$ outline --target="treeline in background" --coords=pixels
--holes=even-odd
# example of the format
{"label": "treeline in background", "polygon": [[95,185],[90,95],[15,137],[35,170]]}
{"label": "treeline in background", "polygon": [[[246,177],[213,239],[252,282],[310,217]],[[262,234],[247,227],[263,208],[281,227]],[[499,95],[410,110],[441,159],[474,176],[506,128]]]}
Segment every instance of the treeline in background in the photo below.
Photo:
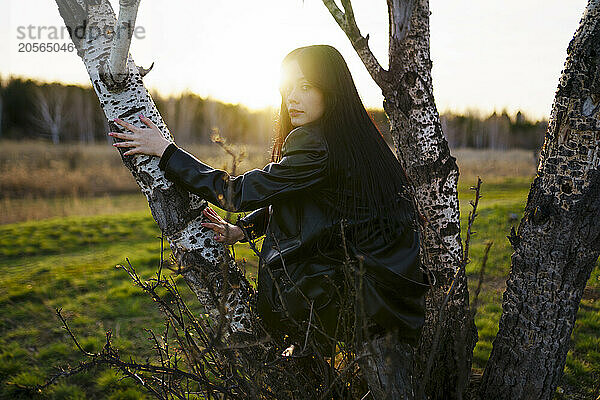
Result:
{"label": "treeline in background", "polygon": [[[56,83],[49,84],[13,77],[3,80],[0,76],[0,139],[21,140],[47,139],[55,144],[66,143],[91,143],[108,141],[109,128],[92,88]],[[209,144],[212,132],[216,127],[220,134],[231,142],[269,146],[271,140],[277,113],[276,109],[251,110],[241,105],[227,104],[190,93],[165,98],[152,92],[153,99],[178,143],[183,145],[194,144]],[[452,148],[499,149],[540,149],[547,126],[547,120],[533,121],[520,112],[511,117],[505,112],[486,115],[472,111],[461,115],[448,112],[441,115],[443,130]],[[391,143],[388,121],[382,109],[369,110],[374,121],[388,142]]]}

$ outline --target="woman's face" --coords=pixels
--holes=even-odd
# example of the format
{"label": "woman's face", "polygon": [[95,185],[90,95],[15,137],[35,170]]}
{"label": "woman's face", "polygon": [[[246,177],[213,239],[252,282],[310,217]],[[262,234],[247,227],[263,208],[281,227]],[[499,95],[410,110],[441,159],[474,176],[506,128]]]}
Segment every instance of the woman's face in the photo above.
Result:
{"label": "woman's face", "polygon": [[293,60],[288,62],[284,66],[284,84],[281,92],[289,115],[292,126],[297,127],[315,121],[323,115],[325,108],[324,96],[320,90],[309,83],[302,72],[297,61]]}

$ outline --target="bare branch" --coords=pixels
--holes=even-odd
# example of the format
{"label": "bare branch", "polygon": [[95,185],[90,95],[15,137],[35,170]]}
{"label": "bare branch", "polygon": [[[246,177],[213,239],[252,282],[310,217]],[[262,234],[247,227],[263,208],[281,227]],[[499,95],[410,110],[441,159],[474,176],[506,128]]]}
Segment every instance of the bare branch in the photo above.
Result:
{"label": "bare branch", "polygon": [[350,0],[342,0],[342,4],[344,8],[344,13],[339,9],[334,0],[323,0],[323,4],[327,7],[330,13],[348,38],[371,76],[382,90],[387,86],[387,71],[380,64],[372,52],[368,45],[369,35],[365,37],[362,36],[356,22]]}
{"label": "bare branch", "polygon": [[63,324],[63,329],[64,329],[68,332],[75,344],[78,349],[85,355],[91,357],[95,356],[94,355],[93,353],[90,353],[84,350],[77,340],[76,338],[68,326],[68,325],[65,319],[61,314],[62,308],[58,308],[57,310],[56,308],[56,314],[59,318]]}
{"label": "bare branch", "polygon": [[343,6],[347,21],[350,24],[354,24],[356,27],[356,24],[353,10],[351,2],[351,0],[341,0],[342,6]]}
{"label": "bare branch", "polygon": [[334,0],[323,0],[324,5],[328,8],[329,11],[343,31],[345,31],[345,17],[342,11],[339,9]]}
{"label": "bare branch", "polygon": [[481,290],[485,274],[485,271],[489,253],[490,249],[493,244],[493,241],[489,241],[486,245],[483,258],[477,285],[471,305],[471,314],[473,319],[477,312],[478,303],[479,299],[479,295]]}
{"label": "bare branch", "polygon": [[[140,0],[120,0],[120,4],[118,20],[116,25],[111,48],[109,67],[110,74],[115,83],[123,82],[127,76],[127,61],[131,42],[131,38],[135,25]],[[124,27],[126,32],[122,32]]]}

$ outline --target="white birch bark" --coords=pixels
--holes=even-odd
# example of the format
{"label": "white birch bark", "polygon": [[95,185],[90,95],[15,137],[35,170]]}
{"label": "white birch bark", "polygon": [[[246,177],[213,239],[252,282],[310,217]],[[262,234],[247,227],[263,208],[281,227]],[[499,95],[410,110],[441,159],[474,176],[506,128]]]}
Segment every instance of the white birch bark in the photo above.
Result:
{"label": "white birch bark", "polygon": [[[398,157],[415,189],[415,195],[420,211],[427,219],[427,226],[422,233],[422,248],[426,265],[436,275],[437,283],[427,296],[427,309],[426,322],[413,374],[421,386],[427,385],[426,392],[434,398],[459,397],[467,384],[476,336],[476,331],[473,320],[469,316],[467,283],[464,270],[459,269],[462,258],[462,245],[460,237],[460,218],[457,186],[458,180],[458,168],[443,134],[438,112],[434,101],[429,48],[429,0],[388,0],[389,28],[389,70],[383,69],[368,47],[368,36],[362,37],[355,21],[350,0],[342,0],[343,11],[339,9],[333,0],[322,0],[340,27],[345,32],[356,51],[374,80],[382,90],[384,97],[384,108],[390,121],[391,134],[394,139]],[[429,379],[422,380],[426,375],[427,358],[430,353],[440,305],[456,274],[454,293],[445,309],[442,333],[433,362],[436,366]]]}
{"label": "white birch bark", "polygon": [[109,72],[114,82],[118,84],[124,81],[128,75],[127,68],[127,63],[132,36],[134,31],[136,18],[140,0],[119,0],[119,14],[117,22],[115,26],[115,35],[111,49],[109,63]]}
{"label": "white birch bark", "polygon": [[[228,293],[224,303],[228,323],[222,337],[228,342],[232,333],[235,337],[253,335],[253,320],[250,316],[249,301],[250,286],[222,245],[214,241],[211,231],[201,226],[202,218],[201,211],[205,204],[203,200],[178,188],[165,178],[158,166],[159,158],[139,154],[133,157],[123,157],[123,162],[130,170],[147,199],[154,218],[168,241],[186,280],[214,321],[219,321],[222,292]],[[134,125],[143,126],[137,115],[143,114],[154,122],[166,138],[173,139],[143,82],[141,75],[131,56],[127,57],[125,71],[118,71],[124,77],[117,82],[110,73],[111,69],[107,67],[113,47],[116,19],[110,3],[106,0],[56,0],[66,25],[74,29],[78,26],[88,25],[84,39],[72,34],[72,39],[85,66],[104,113],[109,121],[119,118]],[[240,290],[223,290],[222,268],[227,272],[225,281],[231,286],[240,287]],[[112,52],[119,57],[130,52],[128,48],[122,48]],[[129,46],[129,41],[121,39],[114,40],[115,46]],[[111,130],[119,131],[119,126],[110,122]],[[129,10],[128,16],[134,14]]]}

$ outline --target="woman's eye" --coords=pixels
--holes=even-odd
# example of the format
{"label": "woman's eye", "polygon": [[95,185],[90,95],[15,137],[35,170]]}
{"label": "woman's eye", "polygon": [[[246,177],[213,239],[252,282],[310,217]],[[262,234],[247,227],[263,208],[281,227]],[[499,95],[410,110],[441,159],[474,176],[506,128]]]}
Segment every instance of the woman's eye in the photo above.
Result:
{"label": "woman's eye", "polygon": [[303,84],[301,87],[302,90],[308,90],[310,87],[311,86],[307,84]]}

